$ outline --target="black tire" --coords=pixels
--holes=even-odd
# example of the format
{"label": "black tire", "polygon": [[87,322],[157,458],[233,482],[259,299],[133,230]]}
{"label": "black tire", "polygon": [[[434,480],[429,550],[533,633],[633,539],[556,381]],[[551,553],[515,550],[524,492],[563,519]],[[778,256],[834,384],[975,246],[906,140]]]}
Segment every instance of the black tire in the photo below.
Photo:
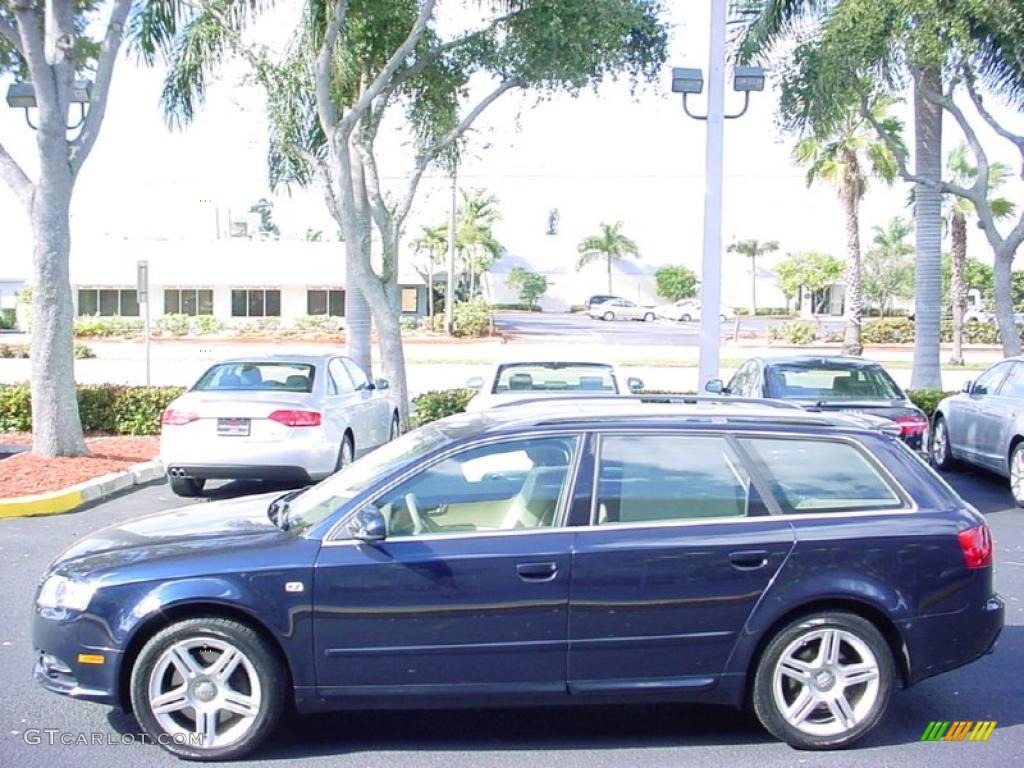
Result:
{"label": "black tire", "polygon": [[[894,685],[895,667],[891,652],[884,638],[872,623],[855,614],[839,611],[827,611],[801,617],[781,629],[767,645],[758,663],[752,693],[754,709],[763,726],[774,736],[798,749],[819,750],[844,748],[864,737],[878,724],[888,705]],[[779,691],[784,703],[795,706],[803,688],[808,692],[805,720],[798,726],[791,723],[777,701],[776,674],[783,656],[793,660],[796,653],[816,655],[823,652],[824,638],[813,640],[815,633],[830,632],[832,637],[840,637],[835,665],[818,666],[819,658],[806,661],[808,683],[804,685],[779,672]],[[857,656],[868,662],[849,638],[853,638],[873,656],[876,678],[834,689],[841,681],[841,674],[832,674],[845,666],[842,662],[856,663]],[[837,727],[831,704],[815,704],[818,696],[828,697],[833,696],[847,702],[848,710],[856,719],[850,727],[839,726],[839,733],[826,733],[828,729]],[[794,700],[786,702],[786,694],[791,694]],[[851,701],[845,692],[852,688]]]}
{"label": "black tire", "polygon": [[942,415],[936,415],[934,421],[931,437],[931,446],[930,454],[933,465],[938,469],[944,471],[949,471],[955,468],[958,463],[954,457],[950,445],[948,427]]}
{"label": "black tire", "polygon": [[614,313],[610,311],[606,311],[601,318],[606,321],[614,321],[615,317]]}
{"label": "black tire", "polygon": [[179,496],[188,498],[201,496],[205,485],[205,479],[201,479],[185,477],[179,477],[169,476],[169,482],[172,492]]}
{"label": "black tire", "polygon": [[643,322],[653,322],[656,318],[655,314],[651,312],[646,312],[643,318]]}
{"label": "black tire", "polygon": [[1024,507],[1024,441],[1017,443],[1011,452],[1009,464],[1010,474],[1010,486],[1011,494],[1014,498],[1015,502],[1018,507]]}
{"label": "black tire", "polygon": [[389,442],[398,438],[401,434],[399,414],[394,411],[389,429]]}
{"label": "black tire", "polygon": [[[275,730],[282,712],[288,687],[287,675],[275,651],[267,641],[251,628],[233,620],[222,618],[197,618],[177,622],[159,632],[144,645],[131,670],[130,691],[134,714],[148,736],[176,756],[188,759],[209,760],[237,759],[253,750]],[[163,664],[162,660],[170,649],[178,644],[195,641],[199,647],[189,657],[207,669],[212,669],[221,654],[203,642],[225,644],[240,652],[249,666],[239,663],[228,680],[248,680],[249,670],[254,672],[259,684],[258,696],[252,695],[256,687],[250,687],[248,699],[257,699],[258,705],[250,723],[232,720],[229,724],[247,725],[238,737],[219,747],[207,747],[194,744],[164,727],[150,704],[151,677],[157,672],[159,678],[152,684],[161,688],[180,685],[190,691],[205,681],[201,671],[194,679],[200,682],[184,685],[166,681],[181,679],[178,668]],[[181,721],[180,727],[188,732],[188,711],[194,721],[198,720],[197,711],[186,705],[175,714]],[[241,693],[231,686],[239,684],[230,682],[214,688],[215,696],[221,696],[228,689]],[[214,732],[224,724],[220,709],[213,714]],[[218,654],[205,664],[207,653]],[[195,698],[198,694],[182,694]]]}
{"label": "black tire", "polygon": [[683,314],[680,318],[680,322],[690,322],[693,320],[692,319],[691,315],[687,314]]}
{"label": "black tire", "polygon": [[[336,464],[335,472],[339,471],[349,464],[354,460],[354,442],[351,433],[346,433],[343,439],[342,444],[339,448],[338,458]],[[348,459],[345,458],[347,453]]]}

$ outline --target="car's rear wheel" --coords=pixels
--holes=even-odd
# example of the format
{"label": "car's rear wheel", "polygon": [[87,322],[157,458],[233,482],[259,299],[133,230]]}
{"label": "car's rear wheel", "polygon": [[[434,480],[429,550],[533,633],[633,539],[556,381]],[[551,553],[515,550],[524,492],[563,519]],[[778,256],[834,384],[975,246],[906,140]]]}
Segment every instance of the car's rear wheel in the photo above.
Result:
{"label": "car's rear wheel", "polygon": [[221,760],[238,758],[252,750],[274,730],[282,712],[287,685],[286,675],[272,646],[251,628],[235,621],[221,618],[199,618],[177,622],[158,633],[143,647],[131,671],[131,701],[136,717],[148,736],[173,754],[188,759]]}
{"label": "car's rear wheel", "polygon": [[1010,486],[1013,497],[1017,506],[1024,507],[1024,441],[1017,443],[1014,447],[1010,459]]}
{"label": "car's rear wheel", "polygon": [[650,322],[655,321],[656,317],[654,313],[649,312],[644,314],[643,320],[646,322]]}
{"label": "car's rear wheel", "polygon": [[683,314],[680,318],[680,322],[691,322],[692,318],[690,314]]}
{"label": "car's rear wheel", "polygon": [[606,321],[612,321],[615,317],[614,313],[610,311],[606,311],[601,318]]}
{"label": "car's rear wheel", "polygon": [[354,460],[354,442],[351,434],[346,433],[341,444],[335,470],[336,472],[350,465]]}
{"label": "car's rear wheel", "polygon": [[945,471],[955,468],[956,462],[951,451],[948,427],[943,416],[936,416],[932,432],[931,455],[934,466],[939,469]]}
{"label": "car's rear wheel", "polygon": [[893,688],[895,669],[891,653],[885,640],[872,623],[857,615],[844,612],[823,612],[800,618],[782,629],[770,642],[759,661],[753,688],[754,709],[765,728],[778,738],[799,749],[833,749],[847,746],[864,736],[877,725],[887,706]]}
{"label": "car's rear wheel", "polygon": [[205,480],[196,478],[169,476],[169,482],[172,492],[177,495],[183,497],[197,497],[201,495],[205,485]]}

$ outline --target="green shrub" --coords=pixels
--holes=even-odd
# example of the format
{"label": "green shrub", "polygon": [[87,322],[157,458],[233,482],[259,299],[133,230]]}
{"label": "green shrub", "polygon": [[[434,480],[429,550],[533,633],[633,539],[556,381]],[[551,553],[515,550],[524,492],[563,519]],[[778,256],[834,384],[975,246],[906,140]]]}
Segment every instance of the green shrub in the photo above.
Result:
{"label": "green shrub", "polygon": [[16,308],[4,308],[0,310],[0,329],[10,329],[14,328],[16,320]]}
{"label": "green shrub", "polygon": [[142,333],[143,323],[141,319],[116,316],[105,317],[97,316],[81,316],[74,319],[74,334],[78,337],[129,338],[138,336]]}
{"label": "green shrub", "polygon": [[295,318],[294,323],[295,329],[302,331],[324,331],[335,332],[341,329],[344,323],[341,318],[325,315],[308,315]]}
{"label": "green shrub", "polygon": [[[178,387],[156,387],[109,385],[82,385],[78,387],[78,404],[83,429],[88,432],[128,435],[159,435],[161,415],[171,401],[182,394],[184,390]],[[24,432],[31,430],[31,401],[29,384],[0,384],[0,432]]]}
{"label": "green shrub", "polygon": [[213,315],[198,315],[192,318],[192,326],[196,335],[207,335],[222,332],[225,328],[225,324]]}
{"label": "green shrub", "polygon": [[427,392],[419,395],[413,399],[413,413],[411,423],[414,428],[451,415],[464,412],[470,400],[478,393],[474,390],[460,388]]}
{"label": "green shrub", "polygon": [[[0,344],[0,358],[7,359],[26,359],[30,358],[30,346],[25,344],[16,345]],[[75,344],[73,348],[73,354],[76,359],[91,359],[97,357],[92,349],[84,345]]]}
{"label": "green shrub", "polygon": [[176,337],[181,337],[187,335],[190,330],[190,319],[188,315],[182,314],[167,314],[157,319],[156,324],[157,331]]}
{"label": "green shrub", "polygon": [[269,332],[276,332],[280,330],[281,326],[281,320],[277,317],[263,317],[261,318],[252,318],[238,322],[235,326],[241,336],[258,336],[267,334]]}
{"label": "green shrub", "polygon": [[538,312],[542,312],[542,310],[539,306],[522,303],[500,303],[496,304],[492,304],[491,309],[495,311],[517,311]]}
{"label": "green shrub", "polygon": [[405,331],[415,331],[420,329],[423,325],[420,318],[411,316],[403,316],[399,318],[400,328]]}
{"label": "green shrub", "polygon": [[488,305],[480,299],[461,303],[454,305],[453,327],[454,335],[462,337],[480,337],[486,335],[490,328],[490,314]]}
{"label": "green shrub", "polygon": [[[787,307],[758,307],[756,310],[756,316],[792,316],[793,314]],[[739,316],[749,316],[749,308],[745,307],[735,308],[735,314]]]}
{"label": "green shrub", "polygon": [[937,406],[941,400],[956,393],[934,389],[924,389],[920,390],[909,390],[907,394],[910,400],[926,414],[930,420],[931,419]]}
{"label": "green shrub", "polygon": [[816,327],[813,322],[805,320],[797,320],[779,325],[769,327],[767,331],[768,338],[772,340],[801,345],[814,343],[816,336]]}
{"label": "green shrub", "polygon": [[868,344],[908,344],[914,342],[915,326],[913,321],[906,318],[881,318],[863,323],[861,334],[862,342]]}

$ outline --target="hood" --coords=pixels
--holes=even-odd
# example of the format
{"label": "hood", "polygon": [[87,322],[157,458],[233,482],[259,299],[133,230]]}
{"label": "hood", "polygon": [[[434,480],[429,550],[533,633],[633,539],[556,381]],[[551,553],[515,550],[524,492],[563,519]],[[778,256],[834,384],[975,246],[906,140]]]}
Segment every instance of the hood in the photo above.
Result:
{"label": "hood", "polygon": [[95,531],[63,551],[51,564],[51,569],[79,560],[100,557],[111,566],[169,554],[223,548],[231,539],[262,534],[290,535],[278,529],[268,517],[268,505],[282,493],[275,492],[222,501],[193,504],[130,520]]}

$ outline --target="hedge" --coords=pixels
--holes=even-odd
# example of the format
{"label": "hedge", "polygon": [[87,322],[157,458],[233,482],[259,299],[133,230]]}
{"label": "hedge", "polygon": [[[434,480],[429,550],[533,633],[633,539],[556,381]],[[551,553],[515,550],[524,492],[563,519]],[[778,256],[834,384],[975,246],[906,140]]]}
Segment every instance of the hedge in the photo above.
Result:
{"label": "hedge", "polygon": [[949,391],[945,391],[937,389],[922,389],[920,390],[908,390],[907,394],[910,400],[928,416],[929,420],[933,417],[936,408],[941,400],[958,393]]}
{"label": "hedge", "polygon": [[767,337],[771,340],[784,341],[790,344],[804,345],[813,343],[816,339],[816,327],[813,322],[806,320],[794,320],[779,325],[771,326],[767,329]]}
{"label": "hedge", "polygon": [[410,425],[415,428],[451,415],[464,412],[470,400],[478,393],[474,390],[460,388],[454,389],[431,391],[419,395],[413,399],[413,414]]}
{"label": "hedge", "polygon": [[[77,388],[79,411],[83,429],[88,432],[122,435],[153,435],[160,433],[160,418],[169,403],[185,391],[179,387],[156,387],[113,385],[81,385]],[[0,432],[27,432],[31,430],[31,400],[29,384],[0,384]]]}
{"label": "hedge", "polygon": [[[874,344],[909,344],[914,342],[915,322],[907,318],[881,318],[864,323],[862,331],[862,342]],[[994,323],[965,323],[963,327],[963,339],[966,344],[997,344],[998,328]],[[953,327],[951,320],[942,320],[940,324],[940,342],[951,343]]]}
{"label": "hedge", "polygon": [[[26,359],[30,358],[30,346],[26,344],[18,344],[14,345],[6,344],[0,344],[0,359]],[[92,349],[85,345],[74,344],[73,352],[75,359],[91,359],[97,357]]]}

